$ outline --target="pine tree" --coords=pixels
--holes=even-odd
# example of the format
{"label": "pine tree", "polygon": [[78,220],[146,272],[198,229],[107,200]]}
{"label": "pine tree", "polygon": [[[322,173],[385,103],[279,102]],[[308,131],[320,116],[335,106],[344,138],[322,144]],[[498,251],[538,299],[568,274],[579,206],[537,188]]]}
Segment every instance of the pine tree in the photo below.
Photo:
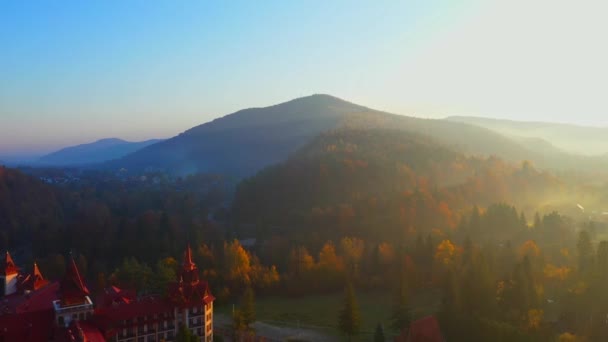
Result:
{"label": "pine tree", "polygon": [[405,279],[401,279],[398,287],[395,292],[395,298],[393,302],[393,306],[391,314],[391,328],[396,331],[400,331],[404,328],[408,326],[411,320],[409,308],[408,298],[408,294],[407,285]]}
{"label": "pine tree", "polygon": [[587,231],[583,230],[579,234],[577,245],[579,266],[579,271],[583,272],[589,269],[592,264],[593,260],[593,249],[591,241],[591,237]]}
{"label": "pine tree", "polygon": [[520,217],[519,220],[522,227],[523,228],[525,229],[528,228],[528,224],[527,219],[523,211],[520,213]]}
{"label": "pine tree", "polygon": [[354,290],[351,284],[348,284],[345,291],[345,296],[343,306],[340,312],[339,317],[339,327],[342,332],[347,336],[349,341],[351,340],[353,336],[357,335],[359,331],[361,322],[360,321],[360,315],[355,295]]}
{"label": "pine tree", "polygon": [[192,333],[192,332],[183,325],[181,325],[179,329],[178,333],[176,337],[176,342],[193,342],[200,341],[200,338]]}
{"label": "pine tree", "polygon": [[245,291],[242,298],[241,305],[240,313],[243,325],[246,327],[248,327],[255,322],[255,295],[253,289],[249,286]]}
{"label": "pine tree", "polygon": [[479,209],[477,206],[474,206],[469,220],[469,234],[475,236],[481,232],[481,217]]}
{"label": "pine tree", "polygon": [[382,325],[379,323],[378,322],[374,335],[374,342],[385,342],[384,330],[383,329]]}
{"label": "pine tree", "polygon": [[540,216],[538,212],[536,212],[535,215],[534,222],[534,226],[533,226],[536,230],[540,229],[542,225],[542,221]]}

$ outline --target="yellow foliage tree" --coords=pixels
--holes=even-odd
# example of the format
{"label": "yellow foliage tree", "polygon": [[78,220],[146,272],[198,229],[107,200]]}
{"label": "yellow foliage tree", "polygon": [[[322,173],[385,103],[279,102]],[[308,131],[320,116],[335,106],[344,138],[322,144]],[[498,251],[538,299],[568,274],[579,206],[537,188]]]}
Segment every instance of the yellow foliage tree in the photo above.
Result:
{"label": "yellow foliage tree", "polygon": [[455,254],[456,248],[454,244],[449,240],[444,240],[437,246],[435,256],[436,261],[442,264],[447,265],[451,264],[453,260]]}
{"label": "yellow foliage tree", "polygon": [[581,341],[576,337],[577,336],[567,332],[562,334],[558,337],[558,342],[576,342]]}
{"label": "yellow foliage tree", "polygon": [[537,245],[533,240],[527,240],[527,241],[523,243],[519,250],[520,257],[528,256],[531,257],[536,257],[540,255],[540,249]]}
{"label": "yellow foliage tree", "polygon": [[242,246],[236,238],[233,242],[224,242],[224,269],[227,279],[234,285],[249,285],[250,283],[251,262],[249,254]]}
{"label": "yellow foliage tree", "polygon": [[528,328],[532,330],[536,330],[541,327],[540,326],[542,322],[544,314],[544,311],[539,309],[530,309],[527,316],[528,320]]}

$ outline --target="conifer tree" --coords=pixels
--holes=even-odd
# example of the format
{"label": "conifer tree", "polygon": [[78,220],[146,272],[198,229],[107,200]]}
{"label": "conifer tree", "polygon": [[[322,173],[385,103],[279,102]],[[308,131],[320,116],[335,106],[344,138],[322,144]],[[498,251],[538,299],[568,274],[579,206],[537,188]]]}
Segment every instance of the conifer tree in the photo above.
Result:
{"label": "conifer tree", "polygon": [[358,334],[360,327],[360,315],[355,295],[354,290],[351,284],[348,284],[345,291],[344,303],[339,315],[339,327],[342,332],[347,336],[349,341]]}
{"label": "conifer tree", "polygon": [[380,323],[378,323],[374,335],[374,342],[385,342],[385,339],[383,327]]}
{"label": "conifer tree", "polygon": [[393,306],[391,314],[391,328],[396,331],[400,331],[404,328],[408,326],[411,320],[409,308],[408,296],[408,292],[407,285],[405,279],[400,278],[399,285],[395,292],[395,298],[393,302]]}
{"label": "conifer tree", "polygon": [[584,230],[579,233],[579,235],[577,244],[578,256],[579,271],[583,272],[589,269],[592,264],[593,260],[593,249],[591,241],[591,237],[587,231]]}
{"label": "conifer tree", "polygon": [[243,325],[246,327],[248,327],[255,322],[255,295],[253,289],[249,286],[245,291],[242,298],[240,313]]}

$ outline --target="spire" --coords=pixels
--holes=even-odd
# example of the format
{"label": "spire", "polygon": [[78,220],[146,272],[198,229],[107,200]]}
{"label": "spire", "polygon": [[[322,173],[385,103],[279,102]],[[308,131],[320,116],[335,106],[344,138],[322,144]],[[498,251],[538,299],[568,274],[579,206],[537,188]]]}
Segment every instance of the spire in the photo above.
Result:
{"label": "spire", "polygon": [[192,252],[190,244],[188,244],[187,247],[184,258],[183,266],[185,271],[191,271],[195,269],[197,267],[196,266],[192,260]]}
{"label": "spire", "polygon": [[189,243],[184,254],[184,258],[183,267],[180,277],[187,283],[193,284],[198,282],[199,280],[198,274],[198,270],[195,264],[192,259],[192,250]]}
{"label": "spire", "polygon": [[18,285],[20,291],[34,291],[46,286],[49,282],[48,280],[44,279],[38,267],[37,263],[34,263],[32,273],[25,276],[20,279],[20,283]]}
{"label": "spire", "polygon": [[44,278],[42,275],[36,262],[34,262],[33,275],[35,280],[37,281],[41,280],[40,281],[44,280]]}
{"label": "spire", "polygon": [[0,273],[1,271],[3,276],[4,274],[5,276],[18,274],[18,269],[15,264],[9,252],[7,250],[5,256],[2,260],[0,266]]}
{"label": "spire", "polygon": [[73,303],[77,303],[85,301],[85,296],[89,295],[89,291],[86,286],[85,286],[79,273],[79,271],[75,261],[73,257],[70,252],[70,259],[68,267],[65,275],[61,283],[61,290],[62,300],[65,304],[69,305]]}

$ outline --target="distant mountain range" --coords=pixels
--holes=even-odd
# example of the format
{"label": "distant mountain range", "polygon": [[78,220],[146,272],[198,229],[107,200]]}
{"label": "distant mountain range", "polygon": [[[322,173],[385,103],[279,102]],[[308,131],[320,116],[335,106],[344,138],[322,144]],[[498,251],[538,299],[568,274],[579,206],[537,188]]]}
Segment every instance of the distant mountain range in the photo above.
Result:
{"label": "distant mountain range", "polygon": [[248,176],[267,166],[285,160],[288,156],[323,132],[344,128],[361,129],[391,129],[417,133],[429,136],[439,143],[469,155],[494,155],[510,161],[530,160],[540,167],[551,168],[595,168],[608,166],[608,159],[586,157],[567,152],[537,137],[520,137],[507,136],[495,130],[451,118],[447,120],[424,119],[386,113],[348,102],[329,95],[312,95],[269,107],[245,109],[190,129],[175,137],[141,149],[116,160],[105,163],[102,167],[114,169],[123,168],[134,171],[160,170],[176,174],[187,174],[199,172],[228,174],[239,177]]}
{"label": "distant mountain range", "polygon": [[447,120],[471,124],[490,129],[513,139],[526,141],[528,139],[532,138],[537,140],[542,139],[558,148],[571,153],[575,153],[585,155],[603,155],[608,154],[608,127],[591,127],[560,123],[540,122],[528,122],[476,117],[462,116],[453,116],[447,118]]}
{"label": "distant mountain range", "polygon": [[129,154],[137,151],[143,148],[162,141],[158,139],[147,140],[140,142],[131,142],[115,138],[103,139],[91,143],[68,147],[62,149],[39,158],[36,164],[55,166],[76,166],[96,164],[123,157]]}

